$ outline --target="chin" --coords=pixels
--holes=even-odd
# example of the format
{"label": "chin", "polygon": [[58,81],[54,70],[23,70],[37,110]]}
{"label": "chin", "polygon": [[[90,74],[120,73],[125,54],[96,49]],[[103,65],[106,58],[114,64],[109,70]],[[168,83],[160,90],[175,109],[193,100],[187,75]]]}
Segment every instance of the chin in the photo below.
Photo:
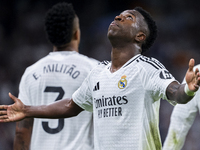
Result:
{"label": "chin", "polygon": [[116,37],[116,34],[113,33],[113,31],[108,31],[107,35],[108,39],[112,39]]}

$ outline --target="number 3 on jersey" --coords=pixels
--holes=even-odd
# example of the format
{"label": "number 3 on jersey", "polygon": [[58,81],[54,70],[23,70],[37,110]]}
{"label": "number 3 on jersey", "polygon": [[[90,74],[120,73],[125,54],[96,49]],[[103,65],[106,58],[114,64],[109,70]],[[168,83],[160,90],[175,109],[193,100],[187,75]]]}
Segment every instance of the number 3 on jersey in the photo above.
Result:
{"label": "number 3 on jersey", "polygon": [[[55,128],[50,128],[47,121],[42,121],[42,126],[44,130],[48,133],[53,134],[55,134],[59,132],[63,129],[64,125],[64,118],[60,118],[62,119],[58,119],[58,126]],[[63,89],[61,88],[63,87],[57,87],[47,86],[44,91],[45,92],[55,92],[59,93],[59,94],[55,101],[62,99],[65,93]]]}

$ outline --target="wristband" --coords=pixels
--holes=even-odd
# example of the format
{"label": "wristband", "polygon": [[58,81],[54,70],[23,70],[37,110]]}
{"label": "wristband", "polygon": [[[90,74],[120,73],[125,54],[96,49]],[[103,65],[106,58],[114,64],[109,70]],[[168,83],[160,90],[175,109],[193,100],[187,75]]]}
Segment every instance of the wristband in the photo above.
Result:
{"label": "wristband", "polygon": [[196,92],[190,91],[189,86],[188,88],[188,84],[186,84],[184,88],[184,92],[189,96],[193,96],[197,93]]}

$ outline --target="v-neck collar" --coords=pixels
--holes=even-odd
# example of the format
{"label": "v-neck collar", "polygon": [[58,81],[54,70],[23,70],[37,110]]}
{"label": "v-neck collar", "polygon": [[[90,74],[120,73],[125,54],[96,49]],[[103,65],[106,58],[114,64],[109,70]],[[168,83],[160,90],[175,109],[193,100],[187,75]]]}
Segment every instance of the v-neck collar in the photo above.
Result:
{"label": "v-neck collar", "polygon": [[141,54],[138,54],[136,55],[130,59],[120,68],[116,71],[112,73],[110,70],[111,65],[112,61],[107,68],[110,75],[111,74],[115,74],[115,73],[120,71],[118,70],[122,70],[121,69],[126,67],[136,60],[137,58],[141,56]]}

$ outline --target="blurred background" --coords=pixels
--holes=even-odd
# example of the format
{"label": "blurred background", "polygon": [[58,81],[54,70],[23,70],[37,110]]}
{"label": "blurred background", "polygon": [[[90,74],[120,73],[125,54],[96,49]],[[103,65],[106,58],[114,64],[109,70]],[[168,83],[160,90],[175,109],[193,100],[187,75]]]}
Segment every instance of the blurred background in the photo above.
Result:
{"label": "blurred background", "polygon": [[[182,81],[188,67],[188,62],[191,57],[196,60],[196,64],[200,63],[199,37],[200,35],[200,1],[196,0],[111,0],[66,0],[66,2],[71,2],[80,20],[81,36],[80,53],[84,54],[102,61],[103,60],[110,60],[111,46],[107,38],[107,31],[109,24],[113,21],[114,17],[124,10],[133,8],[139,6],[150,12],[157,23],[159,35],[154,45],[145,55],[157,58],[161,62],[162,62],[180,83]],[[25,70],[25,68],[32,64],[52,51],[52,45],[47,41],[44,30],[44,17],[47,10],[57,3],[64,1],[58,0],[0,0],[0,86],[0,104],[9,104],[13,103],[8,96],[8,92],[10,92],[17,96],[18,94],[18,86],[22,75]],[[13,144],[13,139],[15,132],[15,123],[0,123],[0,150],[12,150]],[[200,149],[200,132],[200,120],[198,115],[187,137],[183,150],[196,150]],[[170,120],[170,116],[173,108],[167,101],[162,100],[160,110],[160,130],[162,142],[163,142],[166,136]]]}

